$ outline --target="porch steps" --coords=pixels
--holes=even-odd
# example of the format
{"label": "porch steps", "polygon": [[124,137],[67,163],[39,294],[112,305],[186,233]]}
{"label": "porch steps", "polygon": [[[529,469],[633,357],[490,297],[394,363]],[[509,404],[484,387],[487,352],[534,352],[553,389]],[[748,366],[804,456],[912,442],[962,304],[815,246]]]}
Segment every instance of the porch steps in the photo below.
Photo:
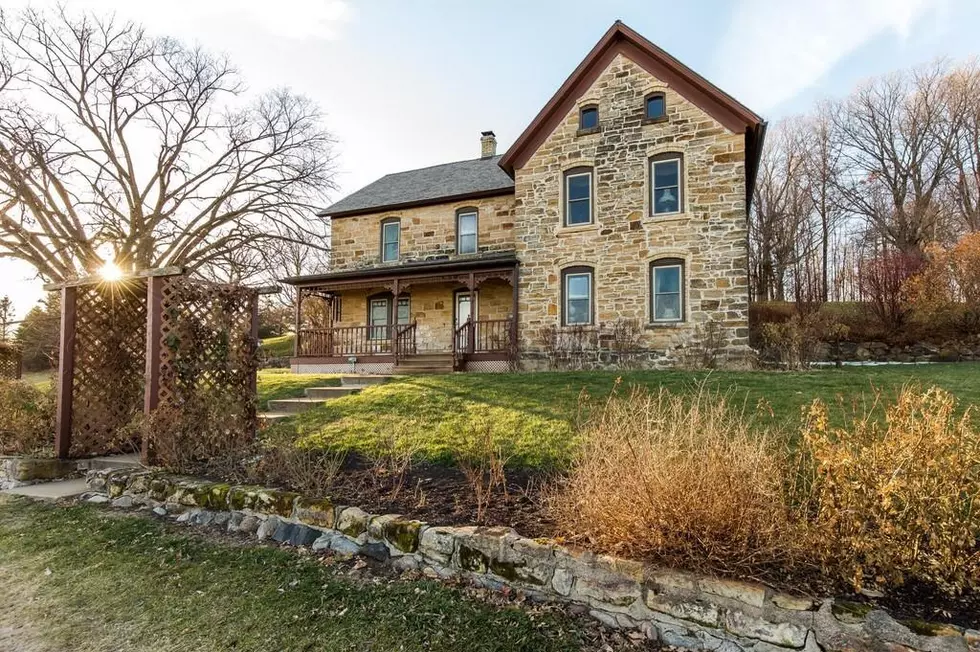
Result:
{"label": "porch steps", "polygon": [[306,388],[304,392],[305,396],[300,398],[278,399],[268,401],[268,412],[259,414],[258,417],[264,426],[284,420],[322,405],[330,400],[359,393],[363,389],[369,386],[381,384],[389,380],[391,376],[353,375],[343,375],[341,379],[341,386],[319,387]]}
{"label": "porch steps", "polygon": [[454,372],[454,358],[452,353],[422,353],[399,358],[394,370],[395,374],[416,375],[446,374]]}

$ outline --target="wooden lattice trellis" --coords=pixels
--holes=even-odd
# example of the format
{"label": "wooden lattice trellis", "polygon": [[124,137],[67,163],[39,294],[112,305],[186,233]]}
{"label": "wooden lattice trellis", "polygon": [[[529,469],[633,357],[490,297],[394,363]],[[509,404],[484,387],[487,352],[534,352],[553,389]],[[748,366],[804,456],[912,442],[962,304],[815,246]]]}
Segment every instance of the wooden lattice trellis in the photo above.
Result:
{"label": "wooden lattice trellis", "polygon": [[16,380],[21,378],[22,372],[22,354],[19,348],[11,344],[0,342],[0,380]]}
{"label": "wooden lattice trellis", "polygon": [[73,355],[71,456],[99,455],[114,452],[131,452],[137,444],[131,433],[121,440],[117,433],[143,411],[144,395],[143,382],[146,365],[146,335],[147,301],[145,280],[138,279],[125,283],[100,284],[78,287],[74,299],[75,318]]}
{"label": "wooden lattice trellis", "polygon": [[[178,410],[193,404],[215,406],[218,435],[252,438],[255,430],[255,396],[258,290],[236,286],[211,284],[186,278],[179,269],[167,269],[112,284],[85,280],[48,288],[62,291],[62,316],[55,448],[59,457],[80,457],[132,449],[139,442],[136,430],[128,427],[140,413],[149,416],[162,406]],[[145,435],[141,445],[144,461],[148,461],[150,451]]]}

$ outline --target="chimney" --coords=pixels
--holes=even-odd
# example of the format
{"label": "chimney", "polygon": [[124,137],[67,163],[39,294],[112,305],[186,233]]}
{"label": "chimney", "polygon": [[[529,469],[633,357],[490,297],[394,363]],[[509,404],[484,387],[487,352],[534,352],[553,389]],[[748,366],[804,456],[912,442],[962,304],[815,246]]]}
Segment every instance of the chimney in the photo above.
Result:
{"label": "chimney", "polygon": [[496,155],[496,147],[497,143],[495,135],[493,131],[485,131],[481,133],[481,158],[489,158]]}

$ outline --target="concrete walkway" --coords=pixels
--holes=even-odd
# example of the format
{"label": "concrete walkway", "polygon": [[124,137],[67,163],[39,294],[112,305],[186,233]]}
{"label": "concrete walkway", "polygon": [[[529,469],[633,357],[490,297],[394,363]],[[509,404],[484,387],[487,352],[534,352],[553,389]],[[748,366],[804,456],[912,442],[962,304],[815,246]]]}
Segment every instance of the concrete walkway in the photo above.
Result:
{"label": "concrete walkway", "polygon": [[0,494],[22,496],[36,499],[53,501],[77,496],[89,491],[85,479],[73,479],[71,480],[57,481],[31,485],[0,491]]}

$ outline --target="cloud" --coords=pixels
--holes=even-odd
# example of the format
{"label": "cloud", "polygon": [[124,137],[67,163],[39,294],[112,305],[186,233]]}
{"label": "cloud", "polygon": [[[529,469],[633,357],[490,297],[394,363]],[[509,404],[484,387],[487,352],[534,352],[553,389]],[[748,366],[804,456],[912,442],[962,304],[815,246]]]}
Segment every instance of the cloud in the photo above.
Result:
{"label": "cloud", "polygon": [[879,35],[891,33],[905,39],[913,26],[925,16],[942,9],[945,0],[766,0],[739,0],[732,13],[733,18],[716,51],[715,69],[720,84],[753,109],[764,112],[791,98],[816,82],[837,63]]}

